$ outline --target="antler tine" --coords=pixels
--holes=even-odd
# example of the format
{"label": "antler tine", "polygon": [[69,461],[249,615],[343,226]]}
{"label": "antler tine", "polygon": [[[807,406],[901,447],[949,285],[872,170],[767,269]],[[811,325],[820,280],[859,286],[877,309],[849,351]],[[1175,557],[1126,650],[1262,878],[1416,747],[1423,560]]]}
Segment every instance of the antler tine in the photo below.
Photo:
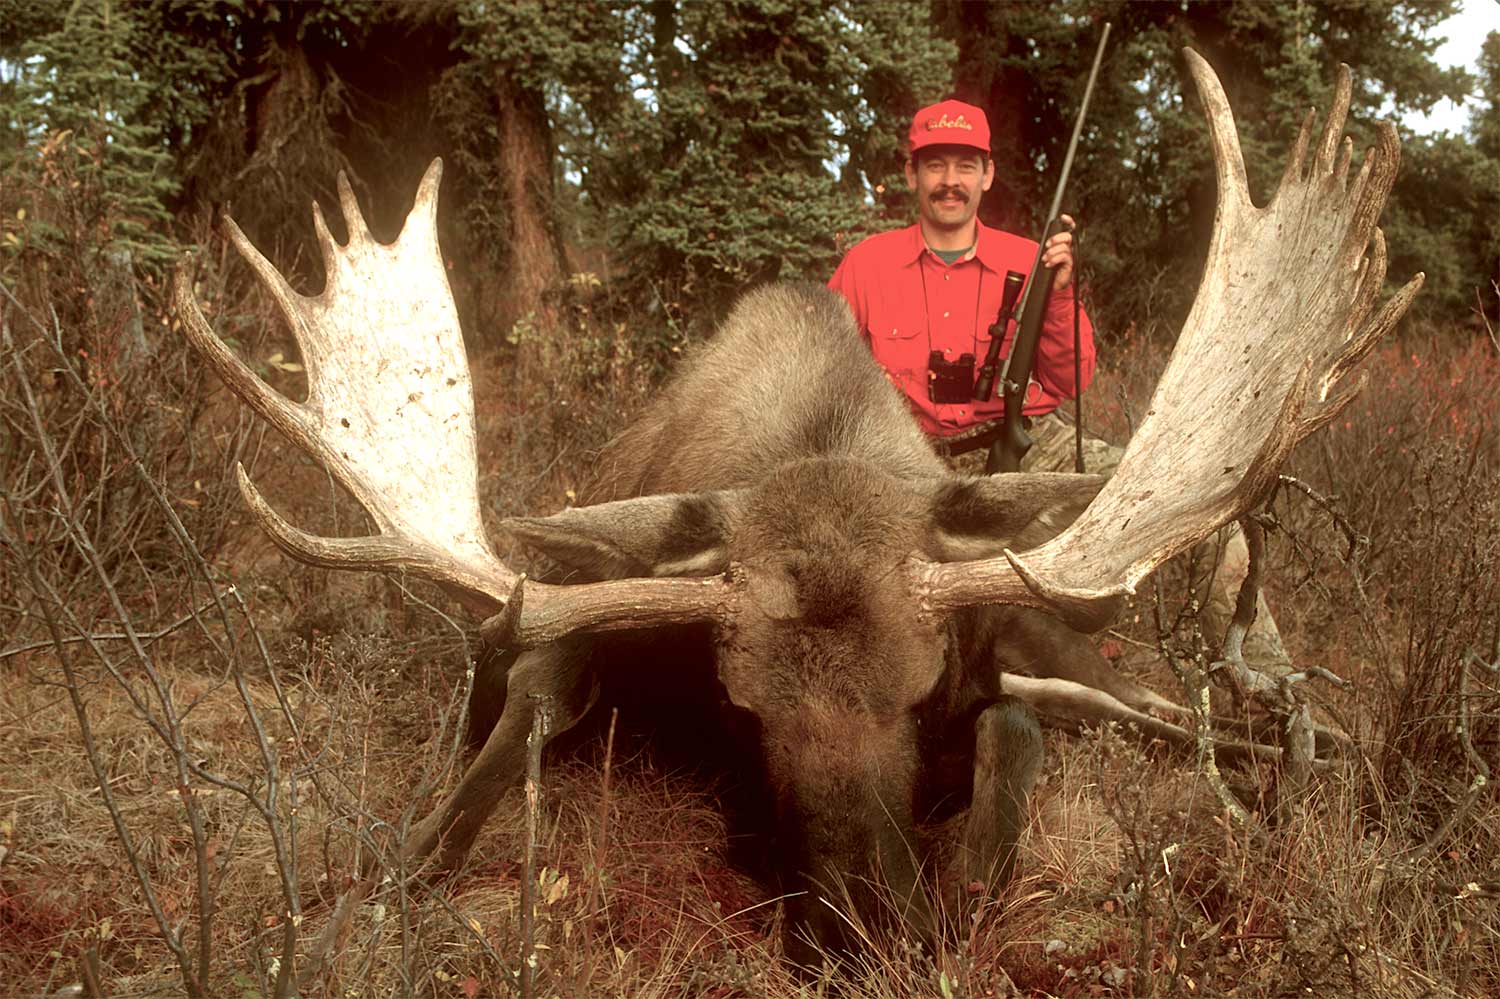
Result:
{"label": "antler tine", "polygon": [[1366,163],[1360,174],[1351,199],[1354,205],[1353,214],[1345,234],[1344,252],[1347,260],[1352,264],[1362,258],[1376,229],[1376,224],[1392,189],[1400,160],[1399,139],[1393,125],[1382,121],[1377,127],[1375,145],[1366,153]]}
{"label": "antler tine", "polygon": [[1348,171],[1351,163],[1353,146],[1353,138],[1345,136],[1340,147],[1338,162],[1334,171],[1334,181],[1338,188],[1342,190],[1346,187]]}
{"label": "antler tine", "polygon": [[299,561],[324,568],[360,571],[400,571],[444,584],[458,599],[479,614],[490,613],[514,592],[515,586],[507,588],[503,577],[479,574],[449,551],[410,540],[381,534],[372,536],[331,538],[314,535],[296,528],[273,509],[255,486],[242,465],[237,463],[236,472],[241,495],[257,521],[281,550]]}
{"label": "antler tine", "polygon": [[1297,137],[1289,154],[1287,163],[1280,181],[1277,190],[1301,180],[1313,126],[1316,120],[1316,110],[1310,107],[1305,115]]}
{"label": "antler tine", "polygon": [[[349,181],[346,173],[341,169],[336,176],[336,185],[340,203],[340,207],[348,229],[351,247],[357,244],[373,244],[374,242]],[[416,204],[421,205],[422,191],[420,186]],[[424,174],[424,186],[427,178]]]}
{"label": "antler tine", "polygon": [[1225,236],[1231,220],[1250,206],[1248,181],[1238,134],[1230,105],[1219,80],[1207,62],[1191,49],[1184,51],[1190,71],[1197,85],[1201,101],[1205,109],[1216,169],[1217,191],[1215,236]]}
{"label": "antler tine", "polygon": [[1329,367],[1320,388],[1320,398],[1327,399],[1336,385],[1374,346],[1384,335],[1386,331],[1378,320],[1372,323],[1367,321],[1381,290],[1387,266],[1386,246],[1382,230],[1374,230],[1371,254],[1360,261],[1350,318],[1346,325],[1345,348]]}
{"label": "antler tine", "polygon": [[[339,247],[328,226],[321,204],[314,200],[312,208],[314,228],[320,251],[326,282],[333,283],[336,279],[339,256]],[[314,372],[308,371],[310,387],[314,379]],[[232,226],[232,221],[226,217],[226,222]],[[258,253],[250,246],[251,251]],[[241,249],[242,254],[246,251]]]}
{"label": "antler tine", "polygon": [[[173,286],[175,311],[182,321],[185,334],[191,344],[209,364],[225,383],[245,404],[304,448],[311,439],[311,423],[302,407],[273,390],[241,361],[215,334],[199,308],[193,293],[191,276],[185,267],[175,271]],[[272,293],[275,297],[278,293],[273,285]]]}
{"label": "antler tine", "polygon": [[1333,101],[1319,142],[1315,168],[1320,175],[1329,174],[1333,171],[1334,157],[1342,138],[1352,96],[1352,75],[1349,65],[1341,63],[1338,68]]}
{"label": "antler tine", "polygon": [[[1326,396],[1397,324],[1421,289],[1425,275],[1420,271],[1389,300],[1359,334],[1350,340],[1342,353],[1331,363],[1323,381],[1322,390]],[[1382,238],[1379,244],[1383,254],[1384,243]]]}
{"label": "antler tine", "polygon": [[1386,266],[1385,241],[1375,224],[1393,183],[1400,151],[1393,128],[1384,125],[1353,184],[1346,186],[1348,158],[1339,151],[1352,88],[1347,67],[1342,69],[1333,104],[1310,168],[1302,169],[1312,118],[1304,122],[1276,195],[1265,209],[1249,202],[1239,143],[1222,89],[1208,64],[1191,51],[1186,55],[1208,118],[1219,184],[1214,230],[1198,294],[1165,373],[1116,473],[1068,530],[1024,555],[919,568],[916,586],[924,601],[935,608],[978,603],[1019,603],[1050,608],[1076,627],[1093,630],[1110,620],[1126,595],[1162,562],[1246,513],[1273,488],[1279,468],[1296,445],[1347,405],[1363,382],[1345,377],[1402,316],[1424,280],[1419,273],[1370,319]]}

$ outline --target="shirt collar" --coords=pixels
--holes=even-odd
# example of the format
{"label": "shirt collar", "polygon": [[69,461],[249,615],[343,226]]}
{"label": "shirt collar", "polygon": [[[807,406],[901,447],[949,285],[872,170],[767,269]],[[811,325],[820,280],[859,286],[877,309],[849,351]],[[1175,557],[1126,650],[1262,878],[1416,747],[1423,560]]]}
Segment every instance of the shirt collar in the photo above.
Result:
{"label": "shirt collar", "polygon": [[[976,219],[976,243],[971,254],[961,258],[956,264],[963,263],[971,259],[977,258],[982,266],[996,273],[1001,273],[1000,250],[995,230],[990,229]],[[905,260],[909,263],[916,262],[927,249],[921,230],[920,224],[915,224],[910,227],[910,241],[906,249]]]}
{"label": "shirt collar", "polygon": [[984,267],[996,273],[1003,273],[1004,269],[998,231],[989,228],[976,220],[977,229],[975,255]]}

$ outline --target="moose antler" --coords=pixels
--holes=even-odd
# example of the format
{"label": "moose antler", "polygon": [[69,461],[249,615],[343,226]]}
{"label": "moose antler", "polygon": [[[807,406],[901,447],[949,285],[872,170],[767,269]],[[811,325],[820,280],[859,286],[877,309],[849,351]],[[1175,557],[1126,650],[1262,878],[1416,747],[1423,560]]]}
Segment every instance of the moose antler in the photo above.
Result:
{"label": "moose antler", "polygon": [[1363,376],[1345,381],[1354,367],[1403,315],[1424,280],[1420,272],[1371,318],[1387,265],[1384,238],[1376,223],[1394,181],[1399,155],[1397,135],[1389,122],[1378,126],[1376,144],[1350,183],[1351,139],[1340,139],[1351,96],[1350,70],[1341,65],[1336,95],[1311,164],[1304,164],[1315,113],[1309,111],[1276,194],[1264,209],[1252,205],[1233,115],[1218,79],[1206,61],[1189,49],[1185,54],[1206,111],[1217,171],[1218,193],[1214,229],[1197,297],[1144,419],[1130,442],[1115,474],[1081,516],[1055,539],[1024,554],[969,562],[913,566],[913,584],[927,608],[948,609],[983,603],[1017,603],[1053,610],[1079,630],[1096,630],[1108,623],[1137,584],[1168,559],[1245,514],[1268,494],[1285,459],[1300,440],[1335,417],[1363,387]]}
{"label": "moose antler", "polygon": [[325,264],[326,286],[313,298],[296,293],[229,217],[224,222],[231,241],[275,298],[298,340],[308,377],[308,400],[298,405],[267,386],[215,335],[196,305],[186,273],[179,271],[175,299],[189,339],[232,390],[265,419],[308,453],[325,462],[334,476],[366,509],[380,532],[369,538],[321,538],[292,527],[269,506],[241,467],[237,470],[242,495],[263,527],[293,557],[324,567],[372,569],[403,568],[451,586],[471,607],[491,611],[503,605],[517,577],[496,560],[484,539],[479,513],[473,403],[468,370],[455,309],[436,243],[435,210],[441,167],[436,161],[424,176],[402,237],[389,246],[375,242],[368,231],[345,176],[338,175],[339,194],[350,240],[345,248],[336,244],[317,205],[313,219]]}
{"label": "moose antler", "polygon": [[228,216],[224,219],[229,238],[276,300],[299,342],[308,378],[307,401],[294,403],[265,384],[221,341],[199,311],[186,270],[175,275],[175,303],[190,342],[243,401],[308,454],[320,460],[371,516],[379,533],[371,537],[331,538],[314,536],[289,524],[267,504],[241,465],[237,471],[241,493],[257,520],[283,550],[298,560],[329,568],[407,572],[439,583],[477,614],[497,616],[486,633],[518,644],[541,645],[570,632],[713,619],[732,601],[736,585],[728,578],[620,581],[569,587],[525,583],[527,600],[519,599],[525,578],[497,560],[485,539],[478,500],[474,410],[470,376],[457,314],[437,241],[436,208],[442,164],[435,159],[422,178],[413,207],[396,242],[382,245],[372,238],[345,175],[338,176],[339,197],[349,234],[347,246],[336,244],[316,203],[312,214],[327,273],[325,289],[316,297],[298,294]]}
{"label": "moose antler", "polygon": [[[1216,220],[1199,292],[1157,392],[1116,473],[1078,520],[1053,540],[1024,554],[958,563],[911,562],[912,589],[928,612],[1007,602],[1052,610],[1081,631],[1101,628],[1152,570],[1252,508],[1274,484],[1279,466],[1299,441],[1338,414],[1364,383],[1344,378],[1403,314],[1423,282],[1419,273],[1371,318],[1386,268],[1384,238],[1375,224],[1394,181],[1399,143],[1388,123],[1351,184],[1351,140],[1340,139],[1352,89],[1348,67],[1341,67],[1336,96],[1311,165],[1305,164],[1314,116],[1306,119],[1276,195],[1265,209],[1251,204],[1232,111],[1211,66],[1190,49],[1185,55],[1207,112],[1218,177]],[[329,469],[371,514],[379,534],[365,538],[321,538],[299,531],[274,512],[240,468],[244,499],[279,546],[299,560],[328,567],[404,571],[439,582],[479,614],[493,614],[484,629],[487,640],[519,648],[540,646],[570,633],[732,619],[744,584],[735,572],[708,578],[634,579],[565,587],[532,583],[497,560],[484,539],[477,498],[472,394],[459,325],[436,241],[436,199],[442,163],[435,160],[423,179],[409,220],[395,244],[373,241],[346,180],[339,177],[340,203],[351,233],[347,247],[336,245],[315,205],[314,217],[329,280],[320,296],[300,296],[227,218],[229,237],[276,298],[300,343],[310,379],[307,402],[293,403],[264,384],[218,339],[198,310],[186,273],[178,273],[174,296],[190,340],[244,401]]]}

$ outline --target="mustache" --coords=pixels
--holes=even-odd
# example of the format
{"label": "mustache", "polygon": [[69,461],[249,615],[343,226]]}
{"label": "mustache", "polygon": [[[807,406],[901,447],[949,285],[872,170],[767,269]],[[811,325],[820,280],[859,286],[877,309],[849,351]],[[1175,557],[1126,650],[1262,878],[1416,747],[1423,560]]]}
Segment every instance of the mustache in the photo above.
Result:
{"label": "mustache", "polygon": [[969,199],[968,195],[962,188],[956,187],[942,187],[934,190],[929,199],[933,201],[938,201],[951,196],[957,197],[961,202],[966,203]]}

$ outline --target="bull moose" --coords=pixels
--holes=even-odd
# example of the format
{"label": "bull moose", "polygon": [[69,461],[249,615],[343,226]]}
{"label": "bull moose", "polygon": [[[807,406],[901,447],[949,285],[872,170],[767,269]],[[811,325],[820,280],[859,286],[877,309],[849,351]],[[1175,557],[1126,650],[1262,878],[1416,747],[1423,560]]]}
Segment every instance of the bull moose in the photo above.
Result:
{"label": "bull moose", "polygon": [[[181,275],[175,295],[191,343],[245,402],[330,470],[370,514],[378,533],[360,538],[316,538],[285,522],[240,469],[240,491],[262,526],[292,558],[331,568],[406,572],[434,580],[485,621],[482,630],[506,670],[493,728],[454,789],[410,834],[403,853],[444,872],[458,867],[501,793],[520,780],[537,694],[550,698],[552,735],[576,723],[598,699],[601,677],[647,673],[638,658],[655,644],[703,676],[727,724],[749,723],[791,883],[786,953],[798,962],[846,945],[838,886],[883,883],[915,936],[934,930],[915,825],[934,795],[948,792],[956,758],[969,801],[953,876],[996,883],[1009,876],[1042,752],[1036,712],[1134,721],[1147,733],[1184,741],[1168,701],[1118,677],[1081,634],[1104,626],[1151,571],[1263,501],[1292,447],[1344,408],[1363,384],[1353,368],[1402,315],[1422,283],[1420,273],[1377,311],[1387,256],[1377,221],[1394,180],[1399,144],[1389,123],[1352,177],[1350,140],[1341,136],[1350,96],[1349,69],[1342,68],[1332,109],[1315,145],[1310,111],[1276,193],[1264,209],[1251,204],[1233,116],[1213,69],[1191,50],[1185,56],[1205,108],[1218,177],[1216,217],[1197,297],[1149,408],[1112,479],[1069,474],[955,475],[936,455],[864,347],[842,302],[821,288],[778,284],[751,292],[645,413],[604,450],[585,506],[505,522],[506,530],[566,570],[552,582],[527,579],[494,556],[480,523],[472,394],[459,324],[438,248],[435,219],[441,162],[427,169],[400,237],[389,246],[372,240],[347,182],[339,178],[348,245],[339,245],[314,207],[328,278],[321,295],[301,296],[226,218],[227,234],[276,299],[300,344],[309,379],[306,402],[292,402],[264,385],[209,328]],[[873,906],[871,891],[848,893],[857,910]]]}

